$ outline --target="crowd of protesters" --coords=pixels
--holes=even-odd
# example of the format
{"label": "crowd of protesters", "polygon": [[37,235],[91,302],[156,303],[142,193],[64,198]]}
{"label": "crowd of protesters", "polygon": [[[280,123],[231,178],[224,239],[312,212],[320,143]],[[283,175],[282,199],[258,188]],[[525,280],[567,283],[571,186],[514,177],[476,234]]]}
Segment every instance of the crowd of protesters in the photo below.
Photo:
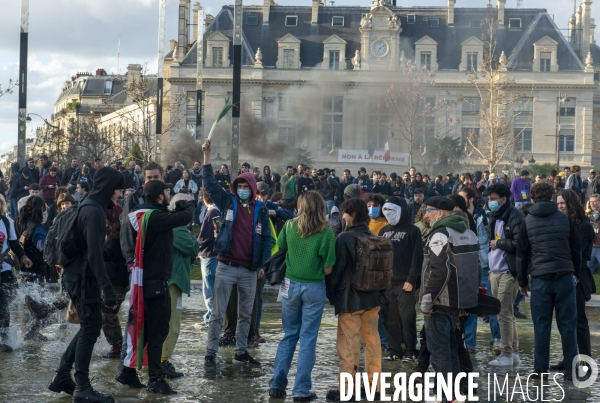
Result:
{"label": "crowd of protesters", "polygon": [[[64,171],[46,157],[12,165],[9,183],[0,178],[0,239],[3,257],[0,288],[0,349],[8,352],[9,307],[17,282],[42,284],[61,281],[63,293],[51,306],[27,296],[25,305],[35,320],[24,339],[46,341],[41,332],[50,313],[64,310],[69,299],[81,328],[67,348],[48,387],[51,391],[73,394],[73,401],[114,402],[112,396],[95,391],[90,382],[91,351],[102,331],[111,348],[103,358],[119,360],[116,380],[125,385],[161,394],[176,394],[166,380],[185,376],[170,363],[180,330],[183,293],[190,295],[190,266],[199,257],[205,308],[202,321],[208,335],[204,363],[208,371],[224,364],[218,358],[219,347],[235,347],[234,364],[261,365],[249,352],[253,345],[266,342],[260,333],[266,262],[285,252],[285,277],[279,280],[283,337],[278,347],[269,388],[270,398],[285,398],[289,373],[296,346],[300,343],[295,381],[291,393],[297,402],[313,400],[311,373],[316,361],[317,338],[327,299],[338,317],[337,346],[340,373],[356,373],[363,344],[368,381],[379,392],[372,375],[381,371],[382,360],[414,363],[416,371],[426,372],[431,364],[437,374],[469,372],[474,368],[469,353],[476,351],[478,293],[481,288],[500,301],[500,313],[482,318],[490,327],[491,369],[521,364],[517,320],[528,318],[519,308],[521,297],[530,297],[535,337],[534,376],[553,370],[563,372],[566,383],[573,378],[571,363],[577,353],[591,355],[590,333],[584,305],[595,291],[593,275],[600,260],[600,179],[593,170],[583,179],[579,165],[531,178],[526,168],[513,180],[488,171],[431,177],[412,168],[401,174],[358,169],[356,178],[348,168],[338,178],[335,169],[287,166],[282,175],[244,163],[233,178],[226,164],[212,167],[210,140],[203,146],[204,162],[195,161],[189,170],[179,161],[165,168],[151,161],[141,168],[135,161],[104,167],[101,160],[83,164],[73,157]],[[365,291],[353,281],[362,243],[373,237],[391,244],[392,272],[389,288]],[[75,205],[78,210],[76,235],[83,243],[81,254],[65,266],[50,265],[45,259],[46,240],[57,218]],[[554,312],[562,341],[563,361],[551,364],[549,360],[551,323]],[[146,386],[137,377],[146,345],[149,381]],[[130,306],[126,323],[120,323],[118,313],[129,292]],[[333,389],[326,396],[331,402],[352,391]],[[417,330],[417,305],[425,324]],[[139,323],[153,330],[139,334]],[[13,274],[13,266],[20,268],[18,277]]]}

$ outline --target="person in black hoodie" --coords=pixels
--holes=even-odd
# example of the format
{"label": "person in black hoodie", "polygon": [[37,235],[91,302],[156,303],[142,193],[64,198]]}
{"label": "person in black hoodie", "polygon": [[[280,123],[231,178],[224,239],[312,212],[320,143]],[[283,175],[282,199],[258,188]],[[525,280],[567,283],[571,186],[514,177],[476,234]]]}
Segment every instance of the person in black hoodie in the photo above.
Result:
{"label": "person in black hoodie", "polygon": [[[153,180],[146,183],[144,187],[144,193],[145,203],[132,211],[129,215],[130,221],[135,218],[138,211],[146,210],[151,211],[145,236],[143,248],[144,252],[143,285],[145,290],[156,290],[155,294],[151,292],[144,293],[144,326],[146,330],[144,337],[144,342],[147,346],[149,382],[147,389],[149,392],[169,395],[176,393],[164,379],[161,361],[162,345],[168,335],[171,309],[170,295],[168,291],[168,281],[171,277],[172,263],[173,229],[186,225],[192,221],[195,208],[194,202],[181,200],[176,203],[175,213],[170,213],[168,209],[170,198],[170,190],[173,185],[157,180]],[[117,382],[139,389],[140,384],[135,368],[124,366],[116,377]]]}
{"label": "person in black hoodie", "polygon": [[554,313],[562,341],[562,347],[565,366],[565,381],[573,380],[572,363],[577,354],[577,344],[576,340],[577,318],[575,283],[573,276],[580,277],[581,261],[580,242],[574,225],[565,214],[559,211],[556,203],[552,202],[554,190],[548,183],[538,183],[531,187],[531,197],[534,204],[531,208],[519,235],[519,241],[517,245],[517,256],[521,259],[517,267],[520,292],[525,297],[529,296],[529,277],[532,277],[531,294],[531,312],[534,328],[534,377],[540,379],[543,373],[547,373],[549,368],[551,327]]}
{"label": "person in black hoodie", "polygon": [[[106,307],[113,308],[117,305],[116,295],[105,268],[103,256],[104,241],[106,233],[106,219],[105,210],[113,206],[111,199],[115,194],[119,197],[124,187],[124,181],[121,173],[107,166],[97,172],[94,187],[80,205],[77,220],[77,237],[81,242],[81,254],[70,263],[63,266],[63,283],[76,309],[80,322],[80,329],[70,343],[62,357],[56,374],[48,386],[51,391],[73,393],[73,402],[93,402],[110,403],[114,402],[112,396],[99,393],[92,388],[89,377],[89,367],[94,346],[100,334],[102,324],[101,311],[101,301]],[[75,386],[70,374],[73,364],[75,368]]]}
{"label": "person in black hoodie", "polygon": [[271,187],[273,183],[272,177],[272,173],[270,168],[268,165],[263,167],[263,174],[258,178],[260,179],[256,181],[259,182],[265,182],[271,189]]}
{"label": "person in black hoodie", "polygon": [[[387,310],[387,317],[385,323],[388,346],[390,351],[385,360],[397,360],[401,358],[405,362],[414,362],[417,358],[417,342],[416,315],[414,291],[419,288],[420,276],[423,260],[423,248],[420,230],[409,221],[409,210],[405,200],[397,197],[390,197],[383,207],[383,213],[389,224],[382,229],[378,235],[391,240],[394,255],[392,285],[387,291],[390,300]],[[401,343],[407,348],[403,356]]]}
{"label": "person in black hoodie", "polygon": [[[586,301],[591,300],[591,294],[595,293],[595,283],[590,271],[587,266],[587,262],[591,259],[591,252],[595,236],[595,232],[591,223],[586,216],[578,194],[569,189],[564,189],[559,192],[556,200],[559,210],[565,213],[573,223],[580,241],[581,257],[581,268],[579,278],[576,287],[577,321],[577,345],[580,354],[591,356],[591,342],[589,325],[587,316],[585,310]],[[551,365],[549,369],[561,371],[566,369],[564,360],[555,365]]]}

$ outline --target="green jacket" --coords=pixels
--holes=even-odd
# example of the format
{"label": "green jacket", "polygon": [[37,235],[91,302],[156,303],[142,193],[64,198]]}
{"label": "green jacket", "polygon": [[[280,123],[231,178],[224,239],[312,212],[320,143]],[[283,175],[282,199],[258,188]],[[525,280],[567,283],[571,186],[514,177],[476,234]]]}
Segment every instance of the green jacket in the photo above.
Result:
{"label": "green jacket", "polygon": [[186,227],[183,226],[173,229],[173,268],[171,276],[169,280],[169,285],[173,284],[177,285],[184,294],[190,295],[190,283],[191,285],[190,273],[192,260],[197,256],[199,249],[199,244],[192,234],[190,234]]}
{"label": "green jacket", "polygon": [[281,192],[285,200],[295,198],[295,186],[297,179],[296,175],[288,175],[286,174],[281,176],[280,185]]}

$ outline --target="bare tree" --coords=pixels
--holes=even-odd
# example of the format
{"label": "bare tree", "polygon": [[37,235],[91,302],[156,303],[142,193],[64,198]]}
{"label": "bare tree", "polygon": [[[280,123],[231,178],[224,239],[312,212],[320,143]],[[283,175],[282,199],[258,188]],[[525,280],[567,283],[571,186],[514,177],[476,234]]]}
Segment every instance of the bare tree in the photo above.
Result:
{"label": "bare tree", "polygon": [[[453,101],[443,98],[433,99],[430,95],[435,86],[435,73],[423,66],[419,69],[415,60],[408,60],[404,69],[404,75],[405,81],[393,84],[387,89],[385,101],[392,119],[397,124],[390,126],[392,139],[407,141],[409,148],[409,165],[412,166],[414,161],[413,154],[425,142],[428,134],[432,134],[437,138],[443,137],[454,129],[460,122],[449,115],[455,105]],[[396,132],[400,135],[397,139]]]}
{"label": "bare tree", "polygon": [[15,88],[19,86],[19,82],[18,81],[14,81],[11,79],[10,79],[7,86],[3,88],[0,84],[0,97],[7,94],[12,94],[14,89]]}
{"label": "bare tree", "polygon": [[78,157],[85,161],[93,162],[96,159],[106,160],[113,155],[113,144],[114,140],[110,137],[109,132],[101,127],[101,116],[83,119],[77,123],[78,128],[72,128],[71,137],[73,146]]}
{"label": "bare tree", "polygon": [[118,100],[112,99],[107,100],[104,104],[111,113],[103,119],[103,125],[108,127],[110,138],[113,144],[115,156],[125,159],[133,157],[131,150],[134,144],[138,144],[147,162],[154,159],[160,146],[161,151],[168,147],[173,138],[181,128],[179,126],[185,113],[185,94],[181,93],[173,94],[166,90],[163,95],[163,117],[162,134],[160,138],[156,138],[155,129],[157,109],[157,101],[156,96],[157,78],[143,73],[140,77],[130,76],[123,84],[124,92],[116,96],[127,98]]}
{"label": "bare tree", "polygon": [[470,156],[474,154],[476,158],[484,162],[492,173],[502,161],[512,160],[516,155],[516,146],[521,139],[525,130],[530,126],[530,122],[521,122],[521,128],[516,128],[516,119],[526,111],[530,105],[532,89],[523,93],[514,92],[517,88],[515,80],[510,78],[507,59],[503,50],[498,58],[496,34],[497,21],[486,19],[481,22],[485,30],[482,36],[483,44],[483,58],[479,66],[473,65],[466,71],[467,79],[477,93],[477,97],[469,97],[463,94],[459,94],[459,101],[463,101],[463,106],[470,107],[472,115],[478,118],[480,125],[479,129],[464,130],[465,142],[465,152]]}

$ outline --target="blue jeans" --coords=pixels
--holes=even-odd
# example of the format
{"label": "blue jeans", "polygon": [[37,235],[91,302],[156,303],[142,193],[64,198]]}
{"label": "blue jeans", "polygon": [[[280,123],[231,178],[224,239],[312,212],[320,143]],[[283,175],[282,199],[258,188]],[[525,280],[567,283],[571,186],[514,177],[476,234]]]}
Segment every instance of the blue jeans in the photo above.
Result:
{"label": "blue jeans", "polygon": [[577,323],[576,292],[572,275],[564,275],[553,281],[534,278],[531,283],[531,311],[534,328],[534,372],[548,372],[549,367],[550,343],[553,315],[555,311],[557,325],[561,338],[565,367],[566,376],[571,376],[573,360],[578,353],[576,338]]}
{"label": "blue jeans", "polygon": [[18,216],[18,200],[15,198],[11,198],[9,199],[10,209],[10,214],[12,219],[16,220]]}
{"label": "blue jeans", "polygon": [[[491,334],[492,340],[496,339],[501,340],[501,335],[497,315],[488,315]],[[491,285],[489,281],[489,268],[483,268],[483,273],[480,286],[487,288],[487,295],[493,296],[492,291]]]}
{"label": "blue jeans", "polygon": [[600,264],[600,247],[593,247],[592,250],[591,255],[591,259],[588,263],[588,267],[592,273],[592,274],[596,273],[598,264]]}
{"label": "blue jeans", "polygon": [[208,324],[210,320],[213,303],[213,296],[215,277],[218,261],[216,257],[212,258],[201,258],[201,264],[202,282],[203,280],[202,289],[205,304],[207,311],[204,316],[204,320],[205,324]]}
{"label": "blue jeans", "polygon": [[467,349],[472,350],[476,350],[476,337],[478,321],[478,317],[474,314],[470,314],[467,319],[465,323],[464,329],[465,337],[465,342]]}
{"label": "blue jeans", "polygon": [[381,344],[386,346],[389,344],[388,343],[385,326],[384,323],[384,319],[380,310],[379,314],[378,325],[378,331],[380,338]]}
{"label": "blue jeans", "polygon": [[312,384],[311,375],[316,359],[316,343],[326,299],[325,282],[317,283],[302,283],[291,280],[287,298],[282,298],[282,323],[284,331],[284,336],[278,347],[274,364],[274,373],[269,383],[270,388],[286,389],[288,382],[288,374],[298,341],[300,341],[300,348],[297,361],[297,370],[294,385],[292,392],[293,396],[309,396]]}
{"label": "blue jeans", "polygon": [[326,200],[325,203],[326,203],[327,213],[328,215],[331,214],[331,210],[335,205],[335,201],[333,200]]}
{"label": "blue jeans", "polygon": [[424,319],[427,347],[430,353],[430,360],[433,367],[438,376],[446,377],[449,372],[455,377],[460,371],[460,367],[455,332],[459,313],[441,309],[439,309],[431,314],[431,316]]}

